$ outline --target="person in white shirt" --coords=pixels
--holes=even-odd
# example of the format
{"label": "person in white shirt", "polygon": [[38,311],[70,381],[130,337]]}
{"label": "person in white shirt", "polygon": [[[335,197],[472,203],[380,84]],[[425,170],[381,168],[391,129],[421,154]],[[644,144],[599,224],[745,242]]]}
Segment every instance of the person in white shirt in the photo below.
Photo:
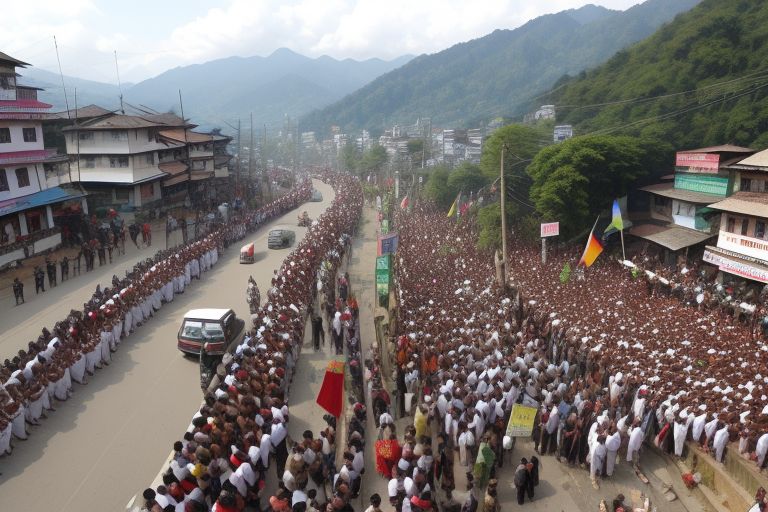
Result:
{"label": "person in white shirt", "polygon": [[606,439],[605,445],[606,449],[606,476],[613,476],[615,464],[617,458],[619,449],[621,445],[621,434],[617,427],[612,427],[612,432]]}

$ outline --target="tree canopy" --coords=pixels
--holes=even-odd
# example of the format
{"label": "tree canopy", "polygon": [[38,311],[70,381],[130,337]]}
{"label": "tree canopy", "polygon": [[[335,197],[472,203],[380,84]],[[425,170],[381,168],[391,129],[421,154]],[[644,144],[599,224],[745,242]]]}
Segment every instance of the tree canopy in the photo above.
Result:
{"label": "tree canopy", "polygon": [[640,180],[648,175],[650,170],[658,169],[661,161],[668,153],[669,147],[663,143],[626,136],[585,136],[571,139],[544,149],[535,157],[527,170],[533,181],[530,191],[530,198],[544,221],[560,221],[562,234],[566,237],[573,236],[590,225],[592,220],[602,211],[610,207],[612,200],[626,194],[630,188],[635,188]]}

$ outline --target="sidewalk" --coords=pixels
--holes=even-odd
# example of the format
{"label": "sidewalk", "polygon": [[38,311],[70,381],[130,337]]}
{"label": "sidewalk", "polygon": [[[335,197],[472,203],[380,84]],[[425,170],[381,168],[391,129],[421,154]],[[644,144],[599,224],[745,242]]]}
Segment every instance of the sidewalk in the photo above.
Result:
{"label": "sidewalk", "polygon": [[[46,271],[45,262],[47,256],[57,262],[57,278],[58,286],[62,286],[60,261],[66,256],[70,259],[69,272],[69,281],[77,280],[96,271],[107,268],[111,266],[117,268],[128,261],[133,262],[138,256],[151,257],[157,250],[165,249],[165,219],[152,221],[153,245],[148,248],[144,246],[138,248],[134,245],[129,236],[126,236],[125,255],[118,255],[117,249],[113,250],[112,263],[110,263],[107,254],[107,263],[101,267],[98,262],[98,254],[95,258],[94,270],[90,272],[85,272],[85,261],[81,258],[81,272],[79,276],[73,273],[74,260],[80,251],[80,247],[61,247],[45,255],[40,254],[24,259],[21,268],[0,273],[0,304],[14,306],[15,302],[12,287],[13,280],[17,277],[24,283],[24,296],[27,303],[33,301],[36,297],[33,272],[36,265]],[[45,281],[45,294],[51,290],[46,272]],[[119,277],[123,277],[123,271],[116,271]]]}

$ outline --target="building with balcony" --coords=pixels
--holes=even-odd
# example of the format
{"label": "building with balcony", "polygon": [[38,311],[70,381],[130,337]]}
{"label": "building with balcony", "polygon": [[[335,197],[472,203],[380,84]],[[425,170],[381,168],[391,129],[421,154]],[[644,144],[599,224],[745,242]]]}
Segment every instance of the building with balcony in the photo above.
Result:
{"label": "building with balcony", "polygon": [[67,157],[44,145],[42,123],[51,106],[37,100],[37,88],[25,86],[18,82],[17,68],[23,68],[29,65],[0,51],[0,267],[34,253],[54,248],[62,242],[61,223],[56,220],[65,209],[72,207],[78,210],[84,206],[82,199],[84,193],[79,189],[59,186],[58,176],[69,172]]}
{"label": "building with balcony", "polygon": [[703,253],[705,244],[717,236],[720,223],[720,212],[708,206],[727,197],[732,191],[731,173],[729,166],[754,153],[752,149],[729,145],[718,146],[677,152],[674,173],[668,181],[644,187],[639,190],[650,193],[649,210],[643,219],[637,219],[628,234],[648,241],[659,250],[660,259],[667,264],[674,264],[679,257],[697,260]]}
{"label": "building with balcony", "polygon": [[719,278],[723,281],[732,281],[743,279],[768,284],[768,149],[749,156],[728,166],[732,173],[733,194],[722,200],[709,205],[711,209],[721,212],[717,242],[715,246],[707,245],[703,257],[704,261],[716,266],[720,272]]}

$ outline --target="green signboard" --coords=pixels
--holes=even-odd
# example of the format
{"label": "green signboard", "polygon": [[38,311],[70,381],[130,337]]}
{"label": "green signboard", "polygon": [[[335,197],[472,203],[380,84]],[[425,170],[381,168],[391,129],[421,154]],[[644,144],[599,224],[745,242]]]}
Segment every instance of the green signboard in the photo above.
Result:
{"label": "green signboard", "polygon": [[710,175],[695,174],[675,173],[674,189],[679,189],[716,195],[726,197],[728,188],[728,178],[720,176]]}
{"label": "green signboard", "polygon": [[388,234],[389,232],[389,220],[387,219],[383,219],[381,223],[381,234]]}
{"label": "green signboard", "polygon": [[391,272],[391,259],[389,253],[376,258],[375,281],[376,279],[376,290],[379,300],[380,305],[387,307],[388,303]]}

